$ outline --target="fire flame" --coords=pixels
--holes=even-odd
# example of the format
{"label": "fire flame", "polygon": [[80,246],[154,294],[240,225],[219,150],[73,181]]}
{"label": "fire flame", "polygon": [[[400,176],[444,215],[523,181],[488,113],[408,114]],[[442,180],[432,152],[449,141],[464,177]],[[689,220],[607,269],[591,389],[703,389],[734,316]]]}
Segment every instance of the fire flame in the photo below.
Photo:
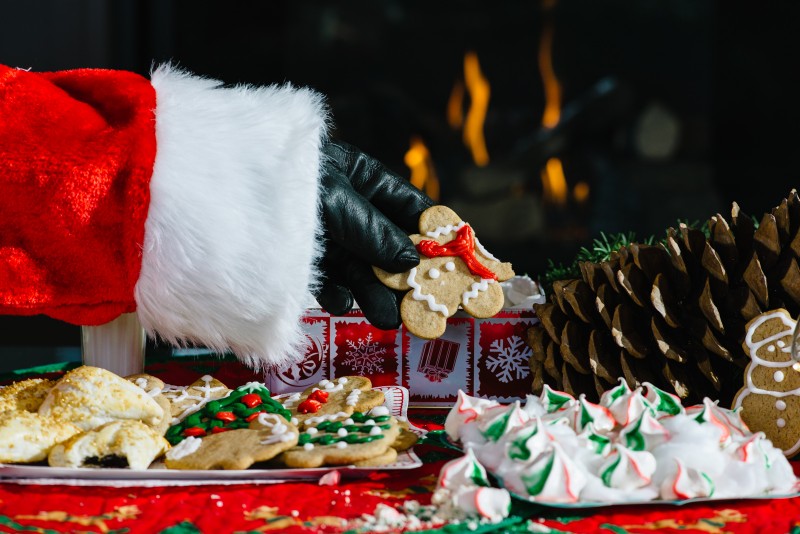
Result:
{"label": "fire flame", "polygon": [[552,128],[559,122],[561,105],[561,86],[554,71],[552,57],[552,46],[554,34],[554,28],[551,19],[545,26],[542,33],[539,51],[539,67],[544,87],[545,101],[545,107],[542,119],[542,125],[547,128]]}
{"label": "fire flame", "polygon": [[477,54],[471,51],[464,56],[464,75],[466,87],[471,99],[471,105],[464,124],[463,139],[465,144],[471,151],[474,163],[479,166],[485,166],[490,162],[483,131],[484,123],[490,98],[490,85],[487,79],[483,76]]}
{"label": "fire flame", "polygon": [[435,171],[430,153],[428,149],[420,137],[413,136],[410,141],[410,147],[404,157],[404,161],[411,171],[410,181],[412,185],[423,191],[435,201],[439,200],[440,192],[439,181]]}
{"label": "fire flame", "polygon": [[[538,61],[544,89],[545,105],[541,123],[546,128],[554,128],[560,120],[561,98],[561,86],[553,68],[552,51],[554,32],[553,18],[548,12],[542,32],[539,49]],[[562,163],[558,158],[550,158],[541,172],[544,200],[559,205],[564,205],[567,199],[568,191]],[[554,5],[556,1],[544,0],[543,5],[544,11],[550,11]]]}
{"label": "fire flame", "polygon": [[567,186],[561,160],[557,158],[550,158],[546,163],[545,168],[541,171],[544,199],[559,204],[565,204],[567,197]]}
{"label": "fire flame", "polygon": [[[489,82],[482,73],[476,52],[470,51],[465,54],[464,61],[464,81],[456,81],[451,91],[447,106],[447,122],[454,131],[463,128],[463,143],[470,151],[474,163],[478,166],[486,166],[489,162],[489,156],[484,137],[484,125],[490,99],[491,89]],[[469,94],[471,104],[465,120],[463,109],[464,105],[465,89]]]}
{"label": "fire flame", "polygon": [[574,186],[573,191],[573,197],[579,204],[583,203],[588,199],[590,191],[590,187],[585,181],[580,181]]}
{"label": "fire flame", "polygon": [[447,119],[448,123],[453,130],[457,130],[462,128],[464,122],[463,107],[465,92],[464,84],[459,80],[454,85],[447,106]]}

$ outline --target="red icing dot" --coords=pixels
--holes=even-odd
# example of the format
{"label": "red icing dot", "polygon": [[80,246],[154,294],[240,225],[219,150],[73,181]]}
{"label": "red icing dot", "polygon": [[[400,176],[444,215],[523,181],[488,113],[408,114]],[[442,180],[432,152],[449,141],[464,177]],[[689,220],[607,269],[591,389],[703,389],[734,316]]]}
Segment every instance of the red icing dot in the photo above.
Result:
{"label": "red icing dot", "polygon": [[200,427],[190,427],[183,430],[183,435],[187,437],[193,436],[195,437],[202,436],[206,436],[206,430]]}
{"label": "red icing dot", "polygon": [[229,428],[223,427],[214,427],[210,430],[212,434],[216,434],[229,431],[233,429]]}
{"label": "red icing dot", "polygon": [[264,413],[268,413],[264,411],[258,411],[260,412],[256,412],[246,417],[245,420],[246,422],[250,422],[255,419],[261,414]]}
{"label": "red icing dot", "polygon": [[258,405],[262,403],[261,397],[257,394],[253,393],[249,393],[241,397],[239,400],[245,405],[249,408],[253,408]]}
{"label": "red icing dot", "polygon": [[214,417],[219,420],[226,422],[232,422],[237,419],[236,415],[232,412],[228,411],[223,411],[216,413]]}
{"label": "red icing dot", "polygon": [[329,397],[329,393],[325,391],[318,389],[311,393],[308,398],[309,399],[322,403],[326,403]]}
{"label": "red icing dot", "polygon": [[298,412],[302,414],[315,413],[319,411],[322,405],[320,402],[310,398],[308,398],[299,404],[297,408]]}

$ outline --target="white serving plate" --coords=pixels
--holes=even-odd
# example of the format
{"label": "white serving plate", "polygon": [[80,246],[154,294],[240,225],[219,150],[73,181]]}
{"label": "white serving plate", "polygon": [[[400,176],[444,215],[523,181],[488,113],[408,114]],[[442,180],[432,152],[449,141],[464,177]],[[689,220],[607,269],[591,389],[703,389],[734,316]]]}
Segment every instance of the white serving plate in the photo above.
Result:
{"label": "white serving plate", "polygon": [[[289,481],[303,481],[316,480],[335,471],[342,477],[355,478],[365,477],[374,472],[389,472],[407,470],[422,466],[422,462],[412,449],[398,454],[397,462],[379,467],[367,467],[345,466],[310,468],[288,468],[233,470],[167,470],[161,462],[156,462],[147,470],[135,470],[116,468],[59,468],[40,465],[0,464],[0,481],[25,484],[64,484],[82,486],[172,486],[250,484],[271,484]],[[386,399],[385,404],[395,417],[406,419],[409,395],[407,389],[399,386],[384,386],[372,388],[384,392]],[[419,436],[424,435],[426,431],[409,423],[409,428]]]}

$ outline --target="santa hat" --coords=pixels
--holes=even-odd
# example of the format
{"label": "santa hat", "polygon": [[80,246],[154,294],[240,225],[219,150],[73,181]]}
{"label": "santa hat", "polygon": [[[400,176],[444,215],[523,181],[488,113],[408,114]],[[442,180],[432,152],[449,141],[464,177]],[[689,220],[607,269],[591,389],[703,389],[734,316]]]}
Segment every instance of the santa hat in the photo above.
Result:
{"label": "santa hat", "polygon": [[0,313],[22,315],[42,314],[83,326],[101,324],[134,310],[147,331],[175,344],[194,342],[220,351],[230,350],[251,367],[280,364],[300,357],[298,350],[304,339],[299,322],[317,277],[314,266],[320,247],[318,205],[320,147],[326,132],[326,109],[319,94],[290,86],[230,87],[165,66],[156,69],[149,80],[129,72],[98,70],[33,73],[0,65]]}

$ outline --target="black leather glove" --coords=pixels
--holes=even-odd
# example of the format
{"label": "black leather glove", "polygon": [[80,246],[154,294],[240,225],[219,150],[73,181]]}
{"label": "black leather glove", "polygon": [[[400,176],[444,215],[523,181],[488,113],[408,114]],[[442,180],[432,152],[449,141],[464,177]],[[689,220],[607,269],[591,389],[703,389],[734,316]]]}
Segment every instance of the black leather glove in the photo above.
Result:
{"label": "black leather glove", "polygon": [[397,328],[400,324],[399,303],[403,296],[379,283],[370,266],[375,265],[389,272],[401,272],[419,265],[419,255],[407,234],[418,233],[418,220],[421,212],[433,205],[433,201],[403,178],[394,174],[377,161],[350,145],[332,139],[323,147],[322,182],[321,196],[325,249],[320,265],[323,281],[316,296],[319,303],[325,310],[335,315],[343,314],[352,308],[355,298],[369,322],[381,329]]}

